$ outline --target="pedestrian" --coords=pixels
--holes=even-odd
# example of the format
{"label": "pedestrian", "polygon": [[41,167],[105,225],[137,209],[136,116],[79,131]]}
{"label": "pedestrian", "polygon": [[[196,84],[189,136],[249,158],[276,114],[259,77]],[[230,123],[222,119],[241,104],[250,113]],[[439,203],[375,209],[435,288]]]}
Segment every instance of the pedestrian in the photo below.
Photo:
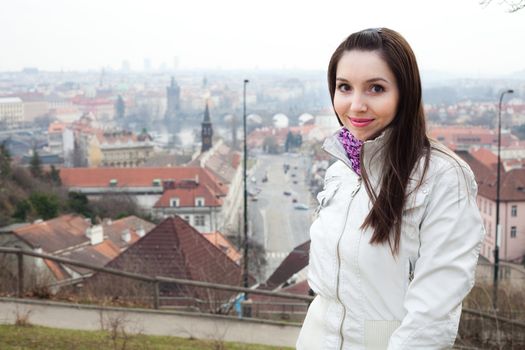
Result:
{"label": "pedestrian", "polygon": [[332,55],[328,68],[329,92],[341,129],[325,141],[323,148],[336,160],[326,171],[323,190],[318,195],[319,207],[316,218],[310,228],[311,244],[308,281],[316,296],[309,309],[297,342],[297,349],[426,349],[446,349],[452,347],[456,338],[463,300],[474,284],[476,267],[484,230],[476,202],[477,186],[472,172],[466,163],[445,147],[427,136],[419,71],[413,51],[401,35],[387,28],[360,30],[342,42]]}

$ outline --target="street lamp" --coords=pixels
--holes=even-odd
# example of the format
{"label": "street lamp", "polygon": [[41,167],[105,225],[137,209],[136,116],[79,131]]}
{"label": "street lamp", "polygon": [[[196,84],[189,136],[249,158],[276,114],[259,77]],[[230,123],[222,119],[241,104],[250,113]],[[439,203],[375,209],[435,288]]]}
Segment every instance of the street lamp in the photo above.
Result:
{"label": "street lamp", "polygon": [[500,159],[501,139],[501,107],[503,98],[506,93],[511,94],[514,92],[511,88],[502,92],[500,96],[498,108],[498,142],[497,165],[496,202],[496,227],[495,238],[494,261],[494,280],[493,297],[494,309],[497,309],[497,293],[498,285],[499,263],[499,248],[501,236],[500,217],[500,173],[501,163]]}
{"label": "street lamp", "polygon": [[243,162],[243,172],[244,194],[244,235],[243,239],[244,239],[243,245],[244,249],[243,256],[243,286],[247,289],[249,285],[248,276],[248,226],[247,203],[247,143],[246,120],[246,87],[249,81],[250,80],[244,79],[243,84],[243,122],[244,144],[243,149],[244,153]]}

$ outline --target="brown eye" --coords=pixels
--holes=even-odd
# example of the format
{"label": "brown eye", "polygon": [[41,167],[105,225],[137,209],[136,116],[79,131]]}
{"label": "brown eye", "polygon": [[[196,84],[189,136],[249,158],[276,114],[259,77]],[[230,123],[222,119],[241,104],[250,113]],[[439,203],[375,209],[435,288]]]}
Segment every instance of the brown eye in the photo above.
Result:
{"label": "brown eye", "polygon": [[342,83],[337,86],[337,89],[342,92],[347,92],[351,90],[351,88],[348,84],[344,83]]}
{"label": "brown eye", "polygon": [[384,92],[384,88],[380,85],[375,84],[370,88],[371,92],[375,93],[379,93]]}

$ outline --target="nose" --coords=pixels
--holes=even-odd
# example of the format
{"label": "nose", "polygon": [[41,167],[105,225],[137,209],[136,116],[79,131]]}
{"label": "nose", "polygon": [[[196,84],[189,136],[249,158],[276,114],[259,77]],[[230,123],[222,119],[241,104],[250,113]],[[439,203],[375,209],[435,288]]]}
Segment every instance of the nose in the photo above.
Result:
{"label": "nose", "polygon": [[367,106],[365,97],[361,94],[357,92],[355,92],[352,96],[351,104],[350,107],[350,111],[356,113],[360,112],[364,112],[367,110]]}

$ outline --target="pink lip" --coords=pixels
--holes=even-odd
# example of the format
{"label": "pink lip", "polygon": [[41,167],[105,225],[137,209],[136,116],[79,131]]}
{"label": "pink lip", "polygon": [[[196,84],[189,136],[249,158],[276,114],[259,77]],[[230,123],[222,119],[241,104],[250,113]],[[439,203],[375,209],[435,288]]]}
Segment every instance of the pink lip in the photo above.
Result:
{"label": "pink lip", "polygon": [[362,118],[349,118],[350,122],[354,127],[358,127],[359,128],[368,126],[369,124],[373,122],[374,119]]}

